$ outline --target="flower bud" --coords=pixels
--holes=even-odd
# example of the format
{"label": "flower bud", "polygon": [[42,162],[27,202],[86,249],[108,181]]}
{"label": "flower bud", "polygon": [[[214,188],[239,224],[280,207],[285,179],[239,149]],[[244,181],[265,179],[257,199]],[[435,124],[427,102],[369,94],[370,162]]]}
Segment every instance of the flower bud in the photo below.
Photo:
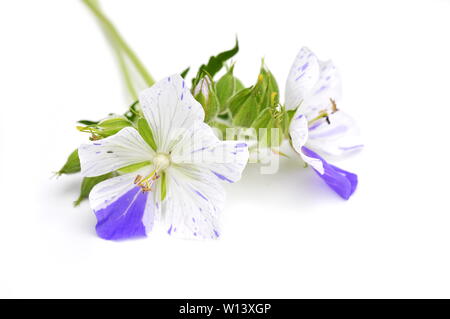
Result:
{"label": "flower bud", "polygon": [[213,81],[211,79],[208,75],[203,76],[195,86],[193,90],[193,94],[195,99],[203,106],[205,113],[205,122],[207,123],[214,119],[218,113],[219,109],[219,104]]}
{"label": "flower bud", "polygon": [[87,132],[92,134],[90,140],[96,140],[101,139],[115,134],[124,128],[133,125],[128,119],[123,116],[117,115],[113,115],[103,120],[102,120],[96,124],[94,124],[83,126],[78,126],[77,129],[83,132]]}
{"label": "flower bud", "polygon": [[227,104],[230,98],[238,92],[244,88],[244,87],[240,80],[236,78],[233,74],[234,65],[232,65],[228,71],[218,81],[216,85],[217,96],[220,104],[220,109],[219,113],[223,113],[228,108]]}

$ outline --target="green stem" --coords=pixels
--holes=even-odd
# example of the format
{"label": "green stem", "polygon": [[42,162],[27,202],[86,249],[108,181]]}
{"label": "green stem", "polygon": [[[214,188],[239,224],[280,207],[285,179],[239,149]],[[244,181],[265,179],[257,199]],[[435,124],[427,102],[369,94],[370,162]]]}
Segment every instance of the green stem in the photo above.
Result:
{"label": "green stem", "polygon": [[117,45],[128,57],[144,80],[148,86],[152,86],[155,82],[150,74],[134,52],[128,45],[119,33],[115,27],[112,23],[102,12],[96,4],[95,1],[87,0],[82,0],[91,11],[98,19],[102,24],[107,32],[110,34],[112,40],[114,40]]}
{"label": "green stem", "polygon": [[[104,24],[99,21],[101,29],[104,34],[106,38],[109,42],[116,56],[118,63],[120,69],[125,83],[125,85],[132,100],[137,100],[137,91],[134,86],[133,81],[131,77],[129,68],[126,62],[125,57],[121,49],[113,38],[111,34]],[[99,10],[101,10],[98,0],[91,0],[91,5],[95,6]]]}

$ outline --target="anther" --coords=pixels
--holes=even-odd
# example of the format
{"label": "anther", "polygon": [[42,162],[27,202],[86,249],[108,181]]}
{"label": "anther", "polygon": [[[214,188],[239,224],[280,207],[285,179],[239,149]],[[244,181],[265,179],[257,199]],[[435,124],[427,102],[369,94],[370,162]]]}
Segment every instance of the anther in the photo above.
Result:
{"label": "anther", "polygon": [[137,184],[141,181],[142,177],[143,176],[137,175],[134,181],[134,184]]}
{"label": "anther", "polygon": [[337,105],[335,101],[335,99],[334,101],[331,97],[330,100],[330,101],[332,105],[331,104],[332,114],[338,111]]}

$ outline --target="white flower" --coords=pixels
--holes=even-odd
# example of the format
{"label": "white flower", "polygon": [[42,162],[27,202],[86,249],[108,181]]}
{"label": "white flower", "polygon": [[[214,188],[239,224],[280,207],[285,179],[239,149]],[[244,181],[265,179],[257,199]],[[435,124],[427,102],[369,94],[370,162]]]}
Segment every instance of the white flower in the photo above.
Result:
{"label": "white flower", "polygon": [[347,172],[328,163],[313,150],[322,154],[336,157],[345,155],[362,147],[359,137],[358,130],[353,120],[346,114],[337,108],[341,97],[341,81],[337,70],[332,61],[322,62],[308,48],[302,48],[298,54],[291,68],[286,85],[286,99],[285,104],[288,109],[298,108],[290,123],[290,134],[293,146],[305,162],[312,166],[317,173],[323,178],[325,182],[343,198],[348,199],[353,193],[357,185],[357,175]]}
{"label": "white flower", "polygon": [[121,239],[144,236],[150,231],[156,221],[160,221],[166,227],[168,234],[179,234],[184,237],[215,238],[219,237],[218,218],[225,199],[225,192],[220,182],[234,182],[239,180],[248,160],[247,144],[237,141],[220,141],[209,126],[203,122],[205,114],[201,105],[194,99],[180,76],[174,75],[163,80],[141,93],[139,98],[144,116],[152,132],[156,147],[154,151],[135,128],[128,127],[110,137],[79,147],[79,153],[82,175],[87,176],[97,176],[123,168],[128,171],[132,168],[136,170],[102,182],[94,187],[89,196],[90,202],[98,221],[96,228],[99,236],[106,239]]}

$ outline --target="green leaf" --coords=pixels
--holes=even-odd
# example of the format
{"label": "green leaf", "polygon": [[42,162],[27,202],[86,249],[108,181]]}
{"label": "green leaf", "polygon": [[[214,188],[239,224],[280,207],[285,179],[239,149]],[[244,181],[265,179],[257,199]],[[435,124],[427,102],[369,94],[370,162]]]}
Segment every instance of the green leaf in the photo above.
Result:
{"label": "green leaf", "polygon": [[161,175],[161,201],[163,201],[166,197],[167,193],[166,176],[165,172],[162,172]]}
{"label": "green leaf", "polygon": [[78,206],[83,200],[88,198],[90,193],[94,186],[101,182],[105,180],[113,177],[118,175],[114,172],[112,172],[104,175],[93,177],[87,177],[83,178],[83,179],[80,190],[80,194],[77,200],[75,201],[74,202],[74,206]]}
{"label": "green leaf", "polygon": [[79,172],[80,172],[80,162],[78,154],[78,149],[75,149],[69,156],[66,162],[62,168],[56,173],[57,175],[68,174],[73,174]]}
{"label": "green leaf", "polygon": [[85,125],[94,125],[99,123],[99,121],[82,120],[80,120],[76,123],[79,123]]}
{"label": "green leaf", "polygon": [[185,78],[188,73],[190,69],[190,67],[187,68],[183,71],[180,73],[180,75],[184,80]]}
{"label": "green leaf", "polygon": [[157,149],[156,143],[155,143],[152,131],[147,122],[144,118],[139,118],[138,123],[138,131],[143,138],[154,151],[158,150]]}
{"label": "green leaf", "polygon": [[225,62],[238,53],[239,50],[238,39],[236,38],[235,46],[230,50],[222,52],[215,56],[211,56],[207,64],[201,65],[198,71],[197,76],[193,79],[193,83],[192,87],[195,87],[200,80],[204,75],[205,73],[210,75],[212,79],[216,73],[217,74],[222,68]]}

